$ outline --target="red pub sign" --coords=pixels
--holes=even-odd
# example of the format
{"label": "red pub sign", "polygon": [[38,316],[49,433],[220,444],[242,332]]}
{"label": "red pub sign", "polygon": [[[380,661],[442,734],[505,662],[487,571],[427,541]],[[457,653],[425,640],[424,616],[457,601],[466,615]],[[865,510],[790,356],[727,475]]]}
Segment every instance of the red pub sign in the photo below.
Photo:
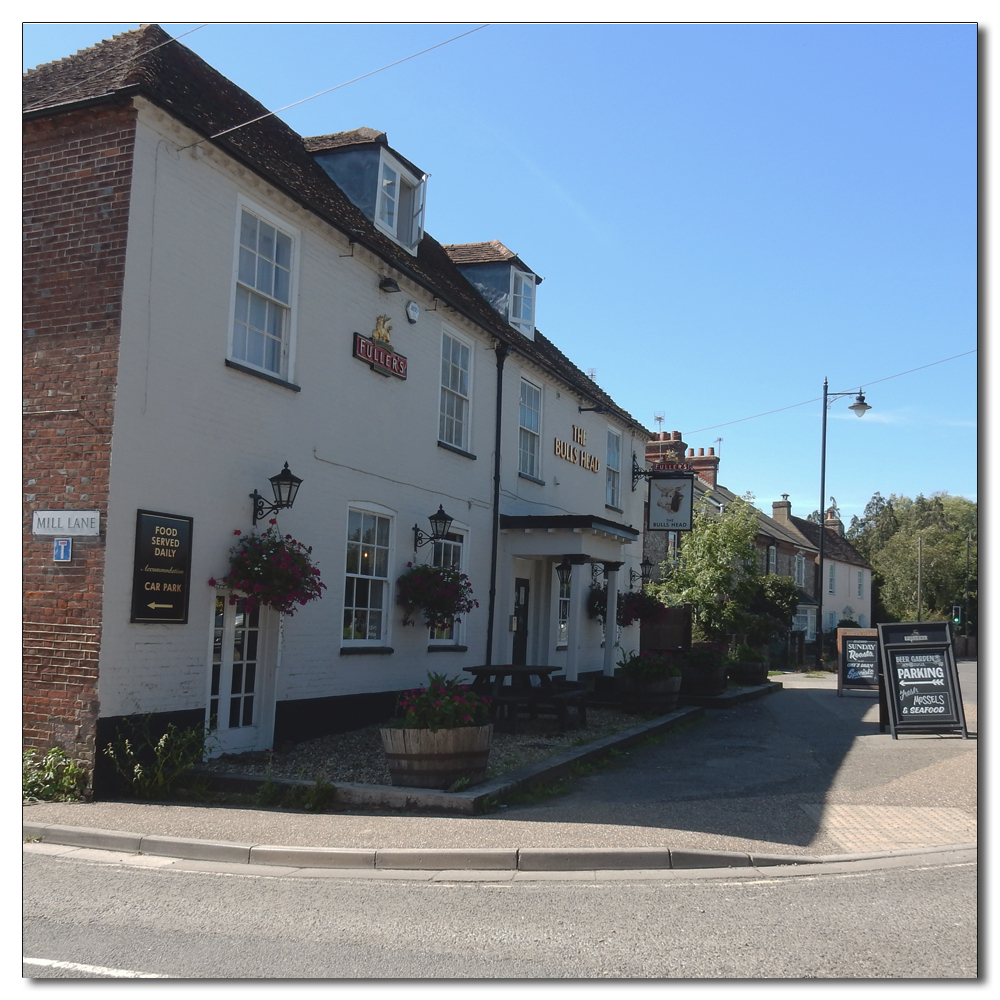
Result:
{"label": "red pub sign", "polygon": [[365,337],[359,333],[354,333],[354,339],[353,356],[369,364],[371,369],[387,376],[393,376],[405,380],[407,376],[407,358],[393,351],[375,340]]}

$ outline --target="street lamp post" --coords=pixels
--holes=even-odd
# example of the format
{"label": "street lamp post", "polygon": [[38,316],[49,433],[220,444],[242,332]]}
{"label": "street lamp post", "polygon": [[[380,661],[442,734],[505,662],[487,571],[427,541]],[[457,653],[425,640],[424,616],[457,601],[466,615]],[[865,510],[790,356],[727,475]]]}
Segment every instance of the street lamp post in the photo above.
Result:
{"label": "street lamp post", "polygon": [[[819,543],[819,571],[818,590],[816,667],[820,670],[822,663],[823,633],[823,593],[825,584],[824,571],[825,534],[825,497],[827,422],[828,409],[836,399],[854,395],[854,391],[831,393],[828,389],[828,380],[824,377],[823,390],[821,453],[821,481],[819,515],[820,522]],[[857,393],[855,402],[848,408],[860,418],[872,407],[865,400],[863,388]]]}

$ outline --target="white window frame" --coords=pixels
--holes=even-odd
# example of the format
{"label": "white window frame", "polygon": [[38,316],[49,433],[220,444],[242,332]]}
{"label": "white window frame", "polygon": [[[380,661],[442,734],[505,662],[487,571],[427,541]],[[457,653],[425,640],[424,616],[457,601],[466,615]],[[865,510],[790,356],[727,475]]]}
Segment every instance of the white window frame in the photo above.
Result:
{"label": "white window frame", "polygon": [[[621,469],[622,437],[621,433],[611,428],[607,428],[606,469],[606,506],[621,510]],[[613,455],[611,445],[612,439],[617,439],[617,452]]]}
{"label": "white window frame", "polygon": [[805,587],[805,571],[806,561],[804,555],[799,553],[795,555],[794,572],[794,581],[797,587]]}
{"label": "white window frame", "polygon": [[[299,230],[257,204],[238,195],[235,223],[231,297],[227,341],[227,358],[231,361],[273,378],[291,382],[294,370],[294,355],[301,234]],[[287,303],[275,297],[240,279],[241,237],[244,211],[290,238],[291,246]],[[239,355],[236,340],[236,326],[238,319],[238,301],[240,288],[264,301],[283,313],[283,326],[279,361],[277,370],[258,364]]]}
{"label": "white window frame", "polygon": [[828,594],[836,594],[836,564],[832,562],[829,564],[828,575]]}
{"label": "white window frame", "polygon": [[777,549],[775,545],[769,545],[767,553],[767,570],[768,574],[777,574]]}
{"label": "white window frame", "polygon": [[[541,479],[541,415],[543,392],[541,387],[522,376],[519,388],[518,472],[532,479]],[[532,406],[530,400],[525,402],[525,393],[526,389],[537,394],[537,408]],[[533,427],[530,417],[534,414]],[[526,423],[526,410],[528,418]]]}
{"label": "white window frame", "polygon": [[862,600],[864,596],[864,570],[857,570],[857,597]]}
{"label": "white window frame", "polygon": [[[341,647],[377,647],[389,645],[393,610],[392,578],[395,546],[395,512],[380,505],[363,502],[349,502],[347,510],[347,518],[344,527],[344,559],[342,563],[344,586],[341,622]],[[350,537],[352,512],[388,520],[388,544],[382,545],[376,541],[376,549],[385,549],[385,574],[353,572],[349,569],[351,546]],[[363,606],[358,604],[356,598],[348,604],[352,584],[348,581],[359,580],[380,581],[382,586],[381,621],[378,637],[348,638],[343,635],[345,617],[349,609],[358,609],[362,607],[369,611],[376,610],[370,602]]]}
{"label": "white window frame", "polygon": [[[467,530],[457,526],[453,523],[448,534],[443,541],[435,541],[431,543],[430,562],[432,566],[442,566],[441,556],[444,552],[445,546],[459,546],[459,558],[457,564],[453,562],[449,564],[460,572],[467,573],[466,566],[468,534]],[[464,628],[464,621],[457,624],[453,622],[450,628],[445,630],[428,629],[428,642],[435,645],[458,645],[460,641],[460,636]]]}
{"label": "white window frame", "polygon": [[[423,234],[427,174],[417,176],[383,148],[380,152],[374,222],[377,228],[414,256]],[[413,191],[407,230],[400,230],[400,209],[405,203],[402,189],[404,185]],[[394,182],[387,177],[387,172],[392,172],[395,176]],[[391,194],[389,187],[393,182],[397,187]]]}
{"label": "white window frame", "polygon": [[[472,402],[471,398],[473,382],[474,346],[447,326],[442,332],[439,356],[442,367],[439,377],[438,440],[443,443],[466,453],[470,452]],[[465,348],[468,353],[468,367],[465,371],[466,379],[466,392],[462,394],[460,383],[458,389],[452,388],[454,372],[450,371],[447,385],[443,368],[445,361],[444,351],[446,338]],[[448,421],[457,421],[455,414],[447,412],[446,406],[452,399],[461,401],[456,407],[462,409],[461,425],[462,431],[459,442],[447,437]],[[450,353],[447,363],[455,367]]]}
{"label": "white window frame", "polygon": [[[536,293],[537,287],[533,273],[520,270],[512,267],[509,295],[508,318],[509,324],[531,339],[534,339],[536,307]],[[525,285],[530,289],[529,316],[525,317],[523,313],[523,306],[526,296],[519,289]]]}

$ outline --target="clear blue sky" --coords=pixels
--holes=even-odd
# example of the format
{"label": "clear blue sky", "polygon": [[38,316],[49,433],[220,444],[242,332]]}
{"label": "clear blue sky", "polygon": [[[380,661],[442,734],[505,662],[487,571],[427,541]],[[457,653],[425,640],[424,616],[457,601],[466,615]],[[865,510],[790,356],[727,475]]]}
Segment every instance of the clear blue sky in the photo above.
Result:
{"label": "clear blue sky", "polygon": [[[430,174],[426,229],[442,243],[500,239],[545,278],[538,297],[537,326],[625,408],[652,430],[656,412],[693,447],[709,447],[722,437],[720,482],[737,492],[752,491],[765,511],[782,492],[790,494],[794,513],[805,516],[819,505],[820,402],[824,375],[834,392],[863,386],[874,409],[858,421],[840,399],[830,410],[827,485],[848,523],[874,493],[977,495],[977,353],[883,382],[884,378],[977,348],[977,37],[975,24],[881,24],[497,24],[280,115],[298,133],[312,135],[368,126],[387,132],[390,144]],[[476,27],[470,24],[208,24],[181,41],[271,109],[277,109]],[[24,67],[67,56],[136,23],[49,23],[24,26]],[[809,400],[809,404],[748,421],[742,418]],[[173,35],[197,26],[162,22]]]}

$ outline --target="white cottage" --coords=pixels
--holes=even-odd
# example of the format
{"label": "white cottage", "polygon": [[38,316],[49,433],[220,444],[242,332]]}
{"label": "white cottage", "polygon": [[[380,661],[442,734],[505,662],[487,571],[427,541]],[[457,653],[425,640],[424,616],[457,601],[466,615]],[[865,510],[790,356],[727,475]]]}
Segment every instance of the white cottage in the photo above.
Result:
{"label": "white cottage", "polygon": [[[305,139],[272,116],[255,100],[153,24],[25,74],[26,242],[25,745],[58,744],[91,761],[123,715],[152,712],[161,724],[213,722],[221,751],[264,749],[384,718],[400,689],[419,685],[430,671],[458,674],[465,665],[513,662],[556,665],[571,680],[588,671],[611,672],[618,653],[585,611],[590,583],[628,581],[641,560],[642,492],[630,489],[632,454],[642,455],[649,433],[560,352],[533,324],[540,277],[500,242],[442,246],[423,230],[429,207],[427,175],[371,128]],[[285,465],[302,482],[293,506],[276,514],[280,529],[311,546],[328,590],[291,618],[268,610],[246,617],[208,580],[224,576],[235,531],[253,531],[251,497]],[[427,560],[467,572],[480,607],[446,631],[404,626],[393,588],[408,564]],[[97,512],[99,533],[71,537],[70,560],[57,561],[52,536],[32,530],[40,513]],[[175,531],[182,560],[169,594],[153,590],[147,534]],[[442,508],[452,519],[444,538],[424,544],[430,516]],[[638,648],[638,627],[620,642]]]}

